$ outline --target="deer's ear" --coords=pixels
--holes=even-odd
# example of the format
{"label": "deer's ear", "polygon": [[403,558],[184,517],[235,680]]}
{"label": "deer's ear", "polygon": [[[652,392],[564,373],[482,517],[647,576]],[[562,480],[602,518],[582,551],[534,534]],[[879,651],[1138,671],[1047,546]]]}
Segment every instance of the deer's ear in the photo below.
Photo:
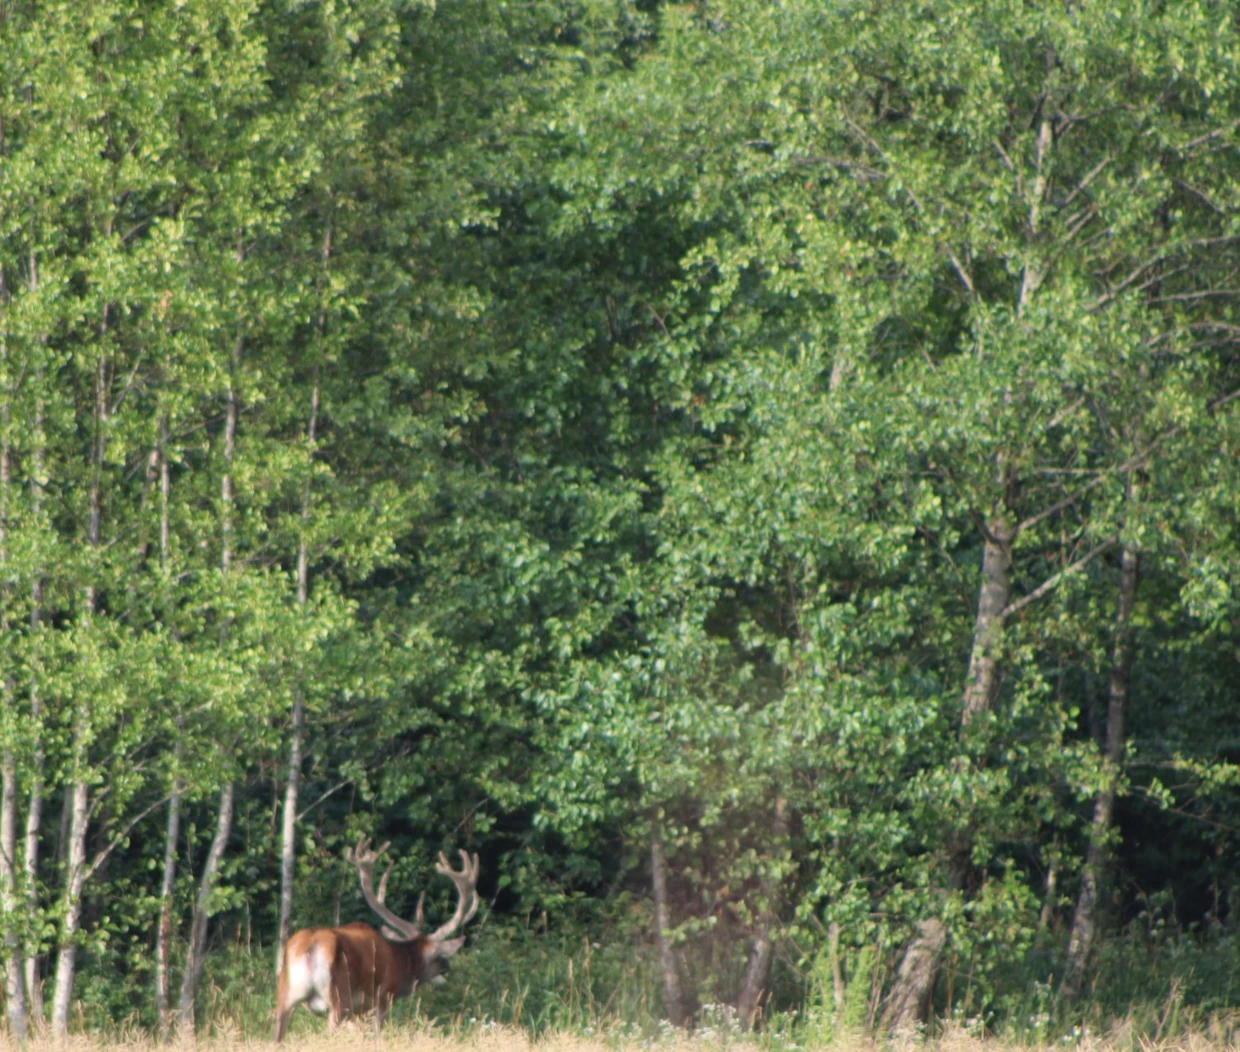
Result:
{"label": "deer's ear", "polygon": [[431,946],[429,955],[432,959],[439,958],[446,958],[455,955],[463,946],[465,942],[464,936],[453,939],[435,941]]}
{"label": "deer's ear", "polygon": [[397,932],[387,925],[380,925],[380,933],[387,939],[393,941],[407,941],[407,937],[401,933]]}

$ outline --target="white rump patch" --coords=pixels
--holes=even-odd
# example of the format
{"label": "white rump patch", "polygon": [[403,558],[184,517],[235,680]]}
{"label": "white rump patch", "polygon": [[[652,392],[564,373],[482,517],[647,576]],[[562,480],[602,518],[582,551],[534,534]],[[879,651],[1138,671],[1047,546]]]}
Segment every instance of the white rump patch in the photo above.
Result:
{"label": "white rump patch", "polygon": [[295,957],[288,962],[288,1004],[306,1003],[312,1012],[327,1013],[329,1007],[328,998],[331,980],[331,962],[317,944],[312,946],[310,954]]}

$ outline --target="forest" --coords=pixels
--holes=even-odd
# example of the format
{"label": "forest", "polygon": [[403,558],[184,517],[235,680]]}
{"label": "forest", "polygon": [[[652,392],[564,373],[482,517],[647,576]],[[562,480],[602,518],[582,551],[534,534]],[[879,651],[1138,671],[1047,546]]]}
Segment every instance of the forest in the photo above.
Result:
{"label": "forest", "polygon": [[440,925],[457,900],[434,860],[477,852],[479,908],[446,982],[395,1013],[529,1028],[734,1028],[827,1041],[833,1034],[922,1032],[941,1023],[1058,1039],[1122,1016],[1166,1020],[1240,1008],[1240,7],[1215,0],[0,0],[0,934],[7,1032],[202,1031],[220,1020],[269,1036],[280,947],[296,929],[375,919],[348,853],[391,841],[387,907]]}

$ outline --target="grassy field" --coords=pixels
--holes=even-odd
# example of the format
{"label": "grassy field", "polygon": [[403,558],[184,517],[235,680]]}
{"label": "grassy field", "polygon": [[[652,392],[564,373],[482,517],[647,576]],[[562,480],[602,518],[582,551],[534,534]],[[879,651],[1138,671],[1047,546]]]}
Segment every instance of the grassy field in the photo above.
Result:
{"label": "grassy field", "polygon": [[[549,1035],[533,1040],[523,1031],[495,1028],[451,1034],[428,1027],[390,1027],[377,1037],[370,1026],[347,1025],[333,1034],[324,1030],[293,1037],[283,1046],[289,1052],[507,1052],[632,1052],[655,1050],[662,1052],[739,1052],[770,1047],[761,1037],[667,1035],[642,1041],[618,1036]],[[1080,1052],[1216,1052],[1236,1048],[1237,1031],[1229,1027],[1207,1027],[1160,1041],[1132,1032],[1121,1026],[1105,1037],[1081,1036],[1079,1040],[1042,1045],[977,1037],[960,1030],[949,1030],[929,1040],[887,1041],[858,1040],[833,1042],[819,1047],[845,1052],[879,1052],[914,1047],[931,1052],[1058,1052],[1071,1048]],[[0,1035],[0,1050],[39,1052],[143,1052],[193,1047],[198,1052],[226,1052],[243,1048],[274,1048],[271,1041],[219,1027],[211,1036],[163,1045],[144,1033],[106,1038],[80,1035],[61,1042],[41,1036],[23,1046]],[[800,1046],[802,1052],[811,1052],[813,1046]],[[791,1052],[795,1046],[781,1045]]]}
{"label": "grassy field", "polygon": [[[803,1040],[799,1044],[770,1035],[709,1031],[690,1035],[666,1030],[656,1036],[636,1038],[619,1031],[602,1035],[552,1033],[533,1039],[527,1031],[492,1024],[447,1030],[430,1024],[391,1026],[378,1035],[368,1023],[349,1023],[330,1034],[324,1025],[295,1034],[281,1047],[289,1052],[581,1052],[815,1052],[815,1048],[837,1052],[899,1052],[916,1048],[921,1052],[1103,1052],[1214,1052],[1240,1048],[1240,1017],[1215,1016],[1204,1025],[1166,1037],[1146,1032],[1143,1026],[1122,1021],[1105,1035],[1082,1033],[1053,1042],[1032,1042],[979,1036],[951,1026],[935,1036],[880,1040],[859,1037],[819,1043]],[[235,1049],[274,1049],[269,1037],[243,1034],[240,1028],[221,1023],[200,1039],[162,1044],[145,1031],[107,1036],[75,1035],[61,1042],[44,1035],[21,1045],[0,1034],[0,1052],[158,1052],[193,1048],[197,1052],[228,1052]]]}
{"label": "grassy field", "polygon": [[[717,1004],[701,1004],[692,1037],[672,1030],[664,1020],[657,969],[643,944],[491,928],[461,956],[446,985],[397,1002],[379,1039],[369,1024],[350,1024],[329,1036],[325,1020],[302,1008],[294,1014],[287,1047],[292,1052],[385,1048],[429,1052],[716,1052],[816,1052],[880,1052],[913,1044],[860,1036],[875,1023],[878,988],[868,981],[849,983],[843,1007],[835,1008],[828,990],[805,980],[800,987],[787,981],[756,1035],[739,1033],[732,1010]],[[988,1001],[970,1003],[958,981],[936,1008],[955,1020],[916,1044],[933,1052],[1073,1052],[1151,1052],[1240,1048],[1240,931],[1203,937],[1188,934],[1152,939],[1137,935],[1112,939],[1103,950],[1086,999],[1074,1005],[1060,1001],[1048,962],[994,978]],[[211,955],[198,1006],[201,1035],[195,1047],[205,1050],[271,1046],[275,989],[269,947],[238,947]],[[165,1048],[154,1040],[148,973],[127,974],[99,958],[82,970],[73,1020],[74,1037],[56,1049],[107,1050]],[[55,1043],[40,1037],[25,1047],[38,1051]],[[11,1045],[0,1032],[0,1052]]]}

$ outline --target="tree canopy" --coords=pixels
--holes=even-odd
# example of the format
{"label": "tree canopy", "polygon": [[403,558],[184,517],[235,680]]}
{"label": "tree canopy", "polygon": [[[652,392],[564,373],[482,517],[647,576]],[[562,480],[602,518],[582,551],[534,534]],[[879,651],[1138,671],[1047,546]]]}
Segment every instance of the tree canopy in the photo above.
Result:
{"label": "tree canopy", "polygon": [[656,978],[658,1012],[690,1024],[704,1004],[729,1003],[747,1028],[787,1008],[895,1031],[950,1010],[995,1021],[1036,980],[1072,1004],[1128,923],[1158,914],[1186,931],[1228,931],[1237,921],[1236,834],[1240,445],[1240,21],[1218,0],[743,2],[399,0],[0,0],[0,882],[9,1029],[69,1028],[84,987],[104,1015],[192,1026],[202,974],[222,974],[240,942],[269,966],[292,927],[365,915],[342,851],[366,833],[395,841],[394,909],[411,904],[440,848],[479,850],[494,939],[605,931]]}

